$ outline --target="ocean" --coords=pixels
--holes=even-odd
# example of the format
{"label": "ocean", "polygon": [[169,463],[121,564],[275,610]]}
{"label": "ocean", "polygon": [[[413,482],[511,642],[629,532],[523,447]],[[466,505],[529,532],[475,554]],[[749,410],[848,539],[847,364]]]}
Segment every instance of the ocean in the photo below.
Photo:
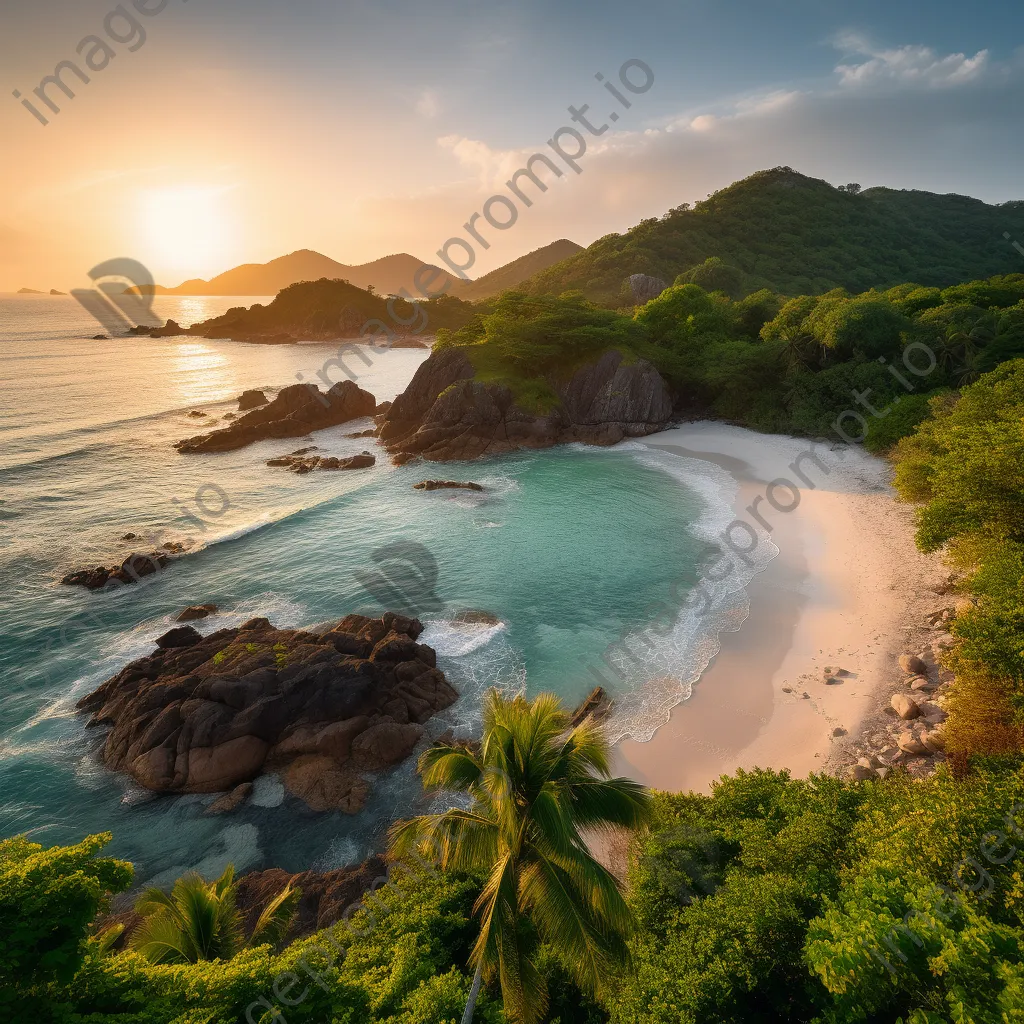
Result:
{"label": "ocean", "polygon": [[[722,469],[630,441],[605,450],[574,445],[453,464],[392,465],[374,438],[345,437],[373,425],[361,419],[300,439],[265,441],[229,454],[180,455],[173,442],[221,425],[242,391],[312,380],[337,350],[337,344],[271,346],[188,338],[91,340],[100,328],[71,297],[0,296],[0,342],[5,366],[0,397],[0,837],[23,833],[45,845],[72,843],[94,832],[113,832],[110,852],[136,862],[136,882],[167,883],[191,867],[211,876],[231,861],[239,871],[257,867],[330,868],[361,859],[377,846],[390,820],[426,807],[411,761],[378,778],[367,806],[358,815],[304,813],[272,775],[258,780],[252,800],[230,816],[204,816],[209,795],[155,797],[103,767],[97,753],[101,739],[75,710],[75,702],[131,660],[145,654],[186,605],[214,602],[221,613],[194,624],[205,633],[261,614],[278,626],[312,625],[356,611],[374,615],[403,601],[416,607],[442,668],[462,695],[454,707],[430,722],[430,733],[478,731],[480,698],[489,685],[530,694],[551,690],[573,705],[603,680],[615,701],[611,736],[647,739],[682,699],[718,649],[719,630],[737,628],[747,612],[744,586],[758,566],[731,575],[715,613],[699,618],[684,604],[710,543],[732,518],[733,482]],[[71,569],[119,562],[130,552],[171,542],[187,544],[188,554],[137,584],[100,593],[58,584]],[[402,392],[427,351],[365,349],[368,360],[346,359],[358,383],[384,402]],[[340,457],[369,449],[378,458],[372,470],[297,475],[264,463],[309,444]],[[183,326],[262,299],[158,297],[153,310]],[[435,476],[479,482],[485,491],[416,491],[414,482]],[[667,626],[651,622],[655,603],[675,609]],[[464,611],[486,612],[494,621],[463,621]]]}

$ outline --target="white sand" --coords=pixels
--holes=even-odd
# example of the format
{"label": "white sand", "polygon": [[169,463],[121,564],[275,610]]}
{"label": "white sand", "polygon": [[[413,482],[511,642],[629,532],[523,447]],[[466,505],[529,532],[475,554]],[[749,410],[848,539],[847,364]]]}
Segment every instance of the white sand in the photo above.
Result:
{"label": "white sand", "polygon": [[[739,486],[735,515],[755,525],[748,507],[773,479],[787,478],[800,486],[798,505],[786,514],[762,500],[756,509],[768,523],[779,554],[748,586],[750,612],[738,631],[721,633],[721,649],[686,699],[649,742],[623,741],[616,748],[616,772],[660,789],[708,791],[711,781],[740,767],[788,768],[796,777],[820,770],[888,700],[900,678],[895,659],[911,647],[925,613],[940,601],[929,588],[944,576],[939,559],[921,555],[914,546],[912,509],[895,501],[886,464],[859,451],[768,435],[715,423],[696,423],[648,436],[643,443],[689,457],[707,459],[728,470]],[[799,453],[813,451],[829,473],[805,458],[799,465],[814,488],[802,483],[790,467]],[[795,503],[795,494],[781,486],[771,492],[782,507]],[[837,685],[826,685],[824,667],[847,670]]]}

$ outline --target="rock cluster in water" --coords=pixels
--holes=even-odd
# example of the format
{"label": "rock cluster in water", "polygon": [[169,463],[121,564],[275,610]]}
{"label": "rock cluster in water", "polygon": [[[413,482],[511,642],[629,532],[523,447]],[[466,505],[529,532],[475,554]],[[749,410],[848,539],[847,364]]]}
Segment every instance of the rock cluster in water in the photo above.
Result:
{"label": "rock cluster in water", "polygon": [[282,772],[286,788],[314,810],[358,811],[367,799],[372,781],[365,776],[407,758],[423,734],[423,723],[455,701],[457,693],[436,666],[434,650],[416,642],[423,628],[419,621],[388,612],[378,620],[351,614],[323,633],[276,628],[263,617],[204,637],[191,626],[177,627],[159,639],[157,651],[130,664],[78,703],[79,709],[91,713],[90,726],[109,726],[102,755],[107,767],[130,774],[140,785],[158,792],[217,792],[231,790],[269,770]]}
{"label": "rock cluster in water", "polygon": [[257,441],[273,438],[298,437],[360,417],[375,415],[376,401],[373,395],[359,387],[351,380],[345,379],[323,394],[316,385],[300,383],[283,388],[273,401],[252,410],[232,421],[230,425],[207,434],[184,439],[175,445],[178,451],[185,453],[202,453],[235,450]]}
{"label": "rock cluster in water", "polygon": [[474,491],[484,491],[483,486],[477,483],[469,481],[429,480],[423,480],[413,485],[415,489],[430,491],[441,489],[466,489]]}
{"label": "rock cluster in water", "polygon": [[395,399],[384,418],[379,437],[399,465],[417,456],[436,461],[466,459],[522,448],[542,448],[569,442],[605,445],[664,429],[672,416],[672,401],[666,384],[652,364],[643,359],[627,364],[619,352],[610,350],[577,371],[565,382],[551,382],[561,400],[556,410],[541,416],[518,408],[508,386],[475,380],[475,370],[465,352],[456,348],[433,353],[417,370],[407,390]]}
{"label": "rock cluster in water", "polygon": [[313,455],[308,453],[317,451],[317,447],[303,448],[296,452],[269,460],[266,463],[268,467],[284,467],[299,474],[305,474],[316,470],[355,470],[374,466],[376,459],[370,452],[365,451],[357,455],[345,458]]}
{"label": "rock cluster in water", "polygon": [[111,582],[122,584],[130,584],[143,577],[151,575],[163,568],[172,560],[170,555],[162,552],[151,552],[147,554],[131,554],[118,565],[108,567],[102,566],[74,571],[64,576],[60,581],[62,585],[82,586],[90,590],[101,589]]}

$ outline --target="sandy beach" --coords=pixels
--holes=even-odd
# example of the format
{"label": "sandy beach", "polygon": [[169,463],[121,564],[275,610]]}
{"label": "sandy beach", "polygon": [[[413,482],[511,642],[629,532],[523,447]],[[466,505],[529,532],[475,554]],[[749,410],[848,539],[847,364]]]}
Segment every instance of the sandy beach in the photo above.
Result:
{"label": "sandy beach", "polygon": [[[645,437],[645,444],[689,458],[706,459],[726,469],[736,482],[735,516],[755,525],[751,504],[768,525],[779,554],[748,584],[749,614],[737,631],[720,633],[721,649],[683,702],[648,743],[625,739],[617,745],[615,771],[658,789],[708,791],[714,779],[743,767],[787,768],[797,777],[851,760],[847,749],[867,723],[879,720],[900,676],[895,659],[920,641],[924,616],[942,602],[931,588],[946,575],[938,558],[919,554],[913,542],[913,510],[895,500],[887,464],[860,451],[754,432],[717,423],[695,423]],[[769,490],[771,482],[787,478],[799,491],[779,484]],[[798,466],[806,479],[801,481],[792,466],[804,452]]]}

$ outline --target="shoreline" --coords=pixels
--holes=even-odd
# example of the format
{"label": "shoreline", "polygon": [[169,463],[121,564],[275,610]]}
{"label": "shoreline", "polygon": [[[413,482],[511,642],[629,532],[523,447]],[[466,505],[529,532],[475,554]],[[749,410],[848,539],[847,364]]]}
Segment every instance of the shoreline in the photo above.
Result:
{"label": "shoreline", "polygon": [[615,746],[613,771],[659,790],[709,792],[713,781],[740,768],[788,769],[796,777],[824,770],[839,771],[857,759],[856,745],[879,723],[892,721],[884,710],[903,677],[896,658],[918,647],[928,630],[920,624],[941,600],[933,589],[947,576],[939,557],[920,554],[914,543],[913,509],[897,502],[889,484],[888,464],[857,449],[831,450],[825,445],[709,422],[682,425],[641,439],[648,446],[712,462],[729,472],[738,487],[733,506],[735,517],[753,523],[749,508],[772,480],[794,476],[791,465],[798,454],[812,450],[821,458],[825,474],[806,466],[812,485],[800,488],[796,508],[780,514],[762,501],[756,508],[772,526],[770,537],[780,551],[747,586],[749,613],[738,629],[719,633],[720,650],[694,685],[690,697],[673,708],[669,719],[647,743],[625,738]]}

